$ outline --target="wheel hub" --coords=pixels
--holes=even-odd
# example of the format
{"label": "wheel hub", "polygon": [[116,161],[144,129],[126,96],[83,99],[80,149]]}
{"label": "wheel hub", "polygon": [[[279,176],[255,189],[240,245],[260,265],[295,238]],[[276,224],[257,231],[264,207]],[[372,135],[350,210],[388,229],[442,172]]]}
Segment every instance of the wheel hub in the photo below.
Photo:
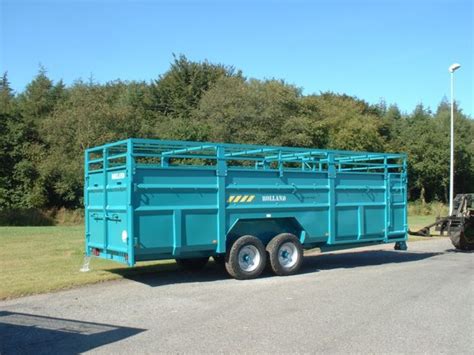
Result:
{"label": "wheel hub", "polygon": [[258,268],[261,262],[261,256],[258,250],[255,246],[251,245],[243,246],[239,252],[238,258],[239,266],[243,271],[249,272],[253,271]]}
{"label": "wheel hub", "polygon": [[287,242],[287,243],[282,244],[279,249],[278,258],[279,262],[282,266],[286,268],[290,268],[294,266],[297,262],[299,257],[297,247],[292,243]]}

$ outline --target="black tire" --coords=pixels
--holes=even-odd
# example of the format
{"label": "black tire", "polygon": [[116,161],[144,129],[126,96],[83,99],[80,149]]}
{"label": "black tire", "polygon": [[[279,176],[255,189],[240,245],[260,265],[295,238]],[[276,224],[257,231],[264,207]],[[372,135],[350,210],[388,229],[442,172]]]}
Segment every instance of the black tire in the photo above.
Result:
{"label": "black tire", "polygon": [[186,258],[176,259],[176,262],[180,268],[190,271],[198,271],[203,269],[206,265],[209,259],[209,257],[203,257],[201,258]]}
{"label": "black tire", "polygon": [[[295,235],[288,233],[283,233],[274,237],[267,246],[266,250],[267,250],[269,257],[269,265],[271,269],[276,275],[283,276],[291,275],[297,273],[301,266],[303,259],[303,249],[300,241]],[[291,258],[292,254],[294,258]]]}
{"label": "black tire", "polygon": [[265,267],[266,263],[266,254],[264,245],[258,238],[248,235],[239,238],[233,243],[228,252],[225,264],[226,269],[230,276],[240,280],[257,278],[261,274]]}
{"label": "black tire", "polygon": [[450,238],[453,245],[456,249],[466,251],[470,251],[474,250],[474,241],[472,238],[468,238],[466,235],[466,230],[462,231],[458,231],[450,235]]}

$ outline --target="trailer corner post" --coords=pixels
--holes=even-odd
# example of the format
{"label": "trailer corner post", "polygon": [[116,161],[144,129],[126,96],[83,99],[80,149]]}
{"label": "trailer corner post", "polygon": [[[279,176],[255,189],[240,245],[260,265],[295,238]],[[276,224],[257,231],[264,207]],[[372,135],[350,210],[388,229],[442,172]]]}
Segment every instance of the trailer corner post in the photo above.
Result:
{"label": "trailer corner post", "polygon": [[336,171],[334,155],[331,153],[329,153],[327,158],[328,160],[328,172],[329,202],[328,214],[329,218],[329,239],[328,244],[334,244],[335,240],[336,232],[336,191],[335,187],[336,183]]}
{"label": "trailer corner post", "polygon": [[103,189],[103,222],[104,220],[103,227],[104,238],[103,249],[104,253],[107,254],[108,246],[108,236],[107,221],[108,215],[107,211],[108,201],[107,185],[108,183],[108,149],[106,145],[102,150],[103,164],[102,169],[103,167],[103,175],[102,179]]}
{"label": "trailer corner post", "polygon": [[134,185],[134,176],[135,172],[133,148],[133,140],[129,139],[127,142],[127,151],[128,153],[126,163],[128,185],[127,204],[127,215],[128,237],[128,265],[132,267],[135,263],[135,255],[134,250],[135,244],[134,221],[134,207],[133,203]]}
{"label": "trailer corner post", "polygon": [[224,253],[226,250],[226,206],[226,186],[227,164],[225,158],[225,149],[220,145],[216,147],[217,151],[217,167],[216,174],[218,191],[217,196],[217,214],[218,212],[217,221],[217,244],[216,253]]}
{"label": "trailer corner post", "polygon": [[179,257],[181,253],[182,243],[183,234],[182,233],[183,215],[181,209],[174,209],[173,212],[173,245],[172,256],[175,257]]}
{"label": "trailer corner post", "polygon": [[88,201],[89,197],[88,198],[89,191],[88,193],[89,182],[88,184],[89,178],[89,152],[86,148],[84,155],[84,161],[85,165],[84,170],[84,219],[86,228],[85,229],[85,242],[84,246],[85,250],[85,255],[89,257],[90,255],[90,251],[88,246],[90,238],[89,227],[90,224],[89,219],[88,207],[89,205]]}
{"label": "trailer corner post", "polygon": [[388,171],[388,166],[387,168],[388,162],[387,157],[384,157],[384,180],[385,192],[384,190],[385,213],[384,220],[385,218],[384,225],[384,241],[388,243],[388,235],[390,226],[391,202],[391,195],[390,197],[391,186],[390,175]]}
{"label": "trailer corner post", "polygon": [[[405,188],[403,189],[404,193],[403,197],[403,201],[407,202],[408,192],[408,184],[407,163],[407,156],[403,156],[402,173],[402,183]],[[405,236],[407,236],[408,230],[408,219],[407,214],[408,212],[407,203],[405,203],[404,208],[403,222],[405,230]]]}

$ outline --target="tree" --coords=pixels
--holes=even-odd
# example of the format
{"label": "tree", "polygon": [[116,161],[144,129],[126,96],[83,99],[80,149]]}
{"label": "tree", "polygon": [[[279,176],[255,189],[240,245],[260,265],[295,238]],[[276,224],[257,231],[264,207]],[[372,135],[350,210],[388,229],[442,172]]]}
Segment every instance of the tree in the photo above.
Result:
{"label": "tree", "polygon": [[91,83],[76,82],[69,90],[67,98],[57,105],[55,111],[42,122],[40,132],[46,147],[47,157],[37,164],[38,170],[43,179],[48,181],[49,205],[55,206],[76,207],[80,206],[82,197],[83,173],[83,157],[85,149],[112,141],[124,139],[131,137],[141,137],[150,132],[148,113],[142,103],[149,93],[144,83],[115,81],[102,85]]}
{"label": "tree", "polygon": [[47,76],[44,68],[40,68],[38,74],[27,86],[25,90],[18,98],[18,113],[17,122],[11,133],[13,147],[12,154],[15,164],[13,171],[13,178],[15,187],[10,194],[15,205],[19,207],[44,207],[48,205],[48,180],[43,178],[38,169],[41,162],[48,159],[43,138],[38,132],[42,123],[53,111],[55,107],[63,98],[65,94],[65,88],[62,81],[55,85]]}
{"label": "tree", "polygon": [[206,61],[202,62],[193,62],[188,60],[183,54],[178,57],[174,56],[174,61],[168,71],[153,83],[152,87],[154,98],[153,109],[165,115],[169,115],[173,117],[189,118],[191,113],[198,105],[202,95],[221,77],[241,76],[240,72],[236,74],[232,67],[216,64],[212,64]]}
{"label": "tree", "polygon": [[400,129],[402,125],[401,121],[402,117],[401,113],[397,105],[391,104],[383,113],[381,117],[381,122],[380,126],[379,131],[381,135],[387,143],[386,149],[389,150],[393,149],[392,144],[393,140],[400,134]]}
{"label": "tree", "polygon": [[444,145],[445,139],[442,132],[436,129],[436,123],[430,111],[425,109],[422,105],[418,105],[410,116],[408,116],[402,127],[400,134],[394,144],[399,150],[408,153],[408,170],[409,192],[411,198],[419,198],[422,202],[433,199],[439,199],[443,197],[442,191],[446,189],[446,177],[449,176],[449,162]]}
{"label": "tree", "polygon": [[281,138],[287,133],[281,130],[285,122],[298,112],[300,105],[299,100],[300,90],[281,81],[273,80],[260,81],[256,80],[247,81],[239,77],[224,78],[217,81],[215,85],[204,94],[200,102],[199,108],[194,112],[194,117],[197,123],[207,127],[209,139],[218,141],[263,144],[281,144]]}
{"label": "tree", "polygon": [[350,150],[375,151],[385,151],[385,140],[381,133],[382,129],[382,123],[379,116],[380,108],[371,106],[364,101],[353,97],[326,92],[320,95],[307,97],[306,100],[313,100],[312,105],[317,108],[318,114],[327,126],[329,139],[328,138],[327,148]]}
{"label": "tree", "polygon": [[322,148],[326,147],[328,143],[328,125],[323,121],[314,119],[309,116],[296,116],[289,119],[283,124],[281,137],[280,141],[282,145],[288,146]]}
{"label": "tree", "polygon": [[14,95],[9,83],[7,73],[4,73],[0,81],[0,210],[11,206],[11,196],[9,192],[13,188],[13,183],[11,173],[14,166],[14,161],[11,153],[13,148],[12,144],[11,129],[14,124],[15,114],[15,106]]}
{"label": "tree", "polygon": [[[455,193],[464,193],[474,191],[474,171],[473,167],[474,149],[474,121],[465,116],[455,102],[455,120],[454,125],[455,131],[454,144],[454,152],[455,172],[454,181]],[[435,129],[441,133],[442,139],[439,144],[443,149],[446,159],[449,159],[450,143],[450,122],[451,118],[450,111],[450,105],[445,98],[439,105],[434,116]],[[448,200],[448,192],[449,180],[447,175],[444,179],[442,184],[445,188],[444,199]]]}

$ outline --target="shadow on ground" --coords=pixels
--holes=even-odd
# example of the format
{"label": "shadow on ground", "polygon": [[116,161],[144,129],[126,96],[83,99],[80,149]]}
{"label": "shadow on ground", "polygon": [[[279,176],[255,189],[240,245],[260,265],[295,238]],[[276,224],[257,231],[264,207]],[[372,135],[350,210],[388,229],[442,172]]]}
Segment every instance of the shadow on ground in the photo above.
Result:
{"label": "shadow on ground", "polygon": [[442,254],[441,252],[417,252],[381,250],[366,250],[364,251],[360,251],[340,253],[333,253],[314,255],[305,256],[305,262],[302,268],[304,273],[306,271],[311,272],[310,268],[316,268],[319,270],[329,270],[341,268],[355,268],[360,267],[381,265],[393,263],[399,263],[412,262],[422,260]]}
{"label": "shadow on ground", "polygon": [[[416,253],[408,252],[377,250],[319,254],[313,254],[305,255],[304,262],[298,274],[316,273],[314,272],[343,268],[356,268],[360,267],[382,265],[392,263],[398,263],[413,262],[433,257],[443,253],[425,252],[418,252]],[[132,269],[123,268],[108,270],[114,273],[118,274],[127,279],[142,283],[152,287],[183,283],[204,282],[223,280],[230,278],[226,272],[224,266],[219,265],[211,261],[202,271],[187,271],[179,269],[177,265],[173,262],[163,265],[139,266]],[[260,278],[265,277],[275,277],[271,272],[265,271]]]}
{"label": "shadow on ground", "polygon": [[4,311],[0,311],[0,354],[65,354],[82,353],[89,350],[118,341],[145,331],[145,329],[132,328],[113,325],[87,322],[28,314]]}
{"label": "shadow on ground", "polygon": [[474,250],[468,250],[452,249],[448,249],[450,250],[446,250],[446,252],[453,253],[466,254],[470,254],[474,253]]}

